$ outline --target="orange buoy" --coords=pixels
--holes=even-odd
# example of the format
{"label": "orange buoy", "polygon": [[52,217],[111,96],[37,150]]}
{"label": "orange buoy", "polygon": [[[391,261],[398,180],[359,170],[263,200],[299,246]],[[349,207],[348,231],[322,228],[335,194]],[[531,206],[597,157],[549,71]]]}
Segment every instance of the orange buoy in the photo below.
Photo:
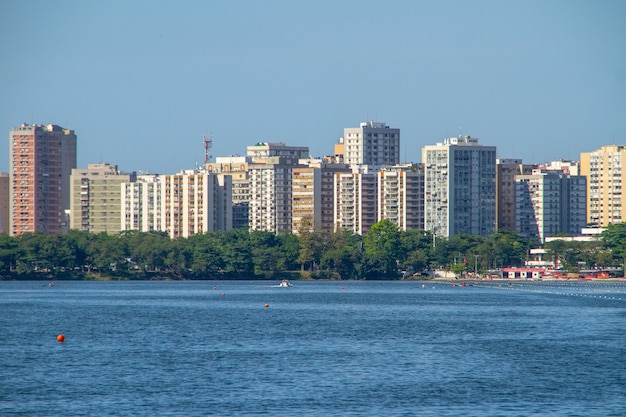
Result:
{"label": "orange buoy", "polygon": [[264,306],[266,308],[270,307],[268,306],[270,305],[266,303]]}
{"label": "orange buoy", "polygon": [[63,334],[59,334],[57,337],[57,341],[60,342],[64,342],[65,338]]}

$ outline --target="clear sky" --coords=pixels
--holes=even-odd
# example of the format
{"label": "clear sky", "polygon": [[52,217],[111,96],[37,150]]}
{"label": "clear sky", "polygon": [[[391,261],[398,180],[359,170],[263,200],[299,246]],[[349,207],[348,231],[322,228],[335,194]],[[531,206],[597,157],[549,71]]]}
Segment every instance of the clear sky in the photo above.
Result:
{"label": "clear sky", "polygon": [[5,0],[0,3],[0,131],[5,132],[0,171],[8,171],[9,130],[22,123],[55,124],[75,130],[78,137],[78,167],[102,161],[118,165],[121,170],[172,174],[204,162],[203,134],[213,133],[212,156],[245,155],[247,146],[262,141],[309,147],[313,156],[329,155],[345,127],[356,127],[361,121],[376,120],[401,129],[401,161],[421,162],[421,148],[461,133],[479,138],[481,144],[497,146],[498,158],[520,157],[526,162],[543,162],[561,158],[578,160],[580,153],[611,144],[626,144],[626,1],[593,0],[399,1],[390,0],[326,1],[251,1]]}

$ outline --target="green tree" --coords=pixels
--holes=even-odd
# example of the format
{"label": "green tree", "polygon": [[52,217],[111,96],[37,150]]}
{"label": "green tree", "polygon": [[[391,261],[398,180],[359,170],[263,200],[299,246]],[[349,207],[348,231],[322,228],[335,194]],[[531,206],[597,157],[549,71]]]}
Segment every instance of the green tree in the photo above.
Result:
{"label": "green tree", "polygon": [[371,267],[371,273],[389,279],[398,277],[398,263],[400,258],[401,246],[400,232],[397,226],[390,221],[386,219],[373,225],[364,237],[363,243],[365,252],[368,262]]}

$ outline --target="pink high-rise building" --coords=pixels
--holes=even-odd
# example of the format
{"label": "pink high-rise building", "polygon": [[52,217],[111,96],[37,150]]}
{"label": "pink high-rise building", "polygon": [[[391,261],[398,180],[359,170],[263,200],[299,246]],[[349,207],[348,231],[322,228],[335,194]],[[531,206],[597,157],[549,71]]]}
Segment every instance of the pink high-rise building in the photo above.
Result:
{"label": "pink high-rise building", "polygon": [[76,158],[77,140],[74,131],[54,125],[32,125],[24,124],[11,130],[10,135],[10,220],[9,233],[14,236],[26,233],[39,231],[48,234],[62,233],[68,231],[68,212],[70,207],[70,180],[71,170],[76,167]]}

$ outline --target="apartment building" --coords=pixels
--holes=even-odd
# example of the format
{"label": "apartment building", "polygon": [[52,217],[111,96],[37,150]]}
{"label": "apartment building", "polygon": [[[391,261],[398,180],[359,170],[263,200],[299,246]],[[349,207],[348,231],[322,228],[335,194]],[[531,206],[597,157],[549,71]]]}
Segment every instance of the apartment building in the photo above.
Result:
{"label": "apartment building", "polygon": [[462,233],[484,236],[488,236],[496,230],[496,146],[481,146],[478,139],[467,136],[460,136],[456,138],[447,138],[442,142],[422,148],[422,161],[425,171],[424,224],[425,228],[440,236],[449,237]]}
{"label": "apartment building", "polygon": [[106,232],[111,233],[119,233],[122,229],[121,215],[122,209],[122,191],[121,184],[136,181],[136,173],[124,173],[119,171],[117,166],[106,163],[89,164],[87,169],[73,168],[70,179],[70,229],[94,233]]}
{"label": "apartment building", "polygon": [[295,234],[303,228],[310,231],[332,231],[334,227],[333,217],[334,203],[334,174],[339,173],[351,173],[350,169],[346,164],[336,163],[331,156],[323,159],[313,158],[301,159],[298,166],[293,168],[292,189],[292,229]]}
{"label": "apartment building", "polygon": [[194,234],[218,230],[228,230],[232,228],[232,182],[229,176],[214,174],[203,170],[186,170],[170,175],[139,176],[135,184],[123,183],[122,218],[122,230],[157,231],[165,232],[172,238],[186,238]]}
{"label": "apartment building", "polygon": [[626,218],[626,200],[623,187],[626,183],[626,146],[620,145],[611,145],[602,147],[593,152],[581,153],[580,162],[580,173],[587,178],[587,223],[594,227],[605,227],[610,224],[623,222]]}
{"label": "apartment building", "polygon": [[381,122],[368,121],[370,122],[362,122],[358,128],[345,128],[343,137],[339,139],[339,145],[335,147],[335,151],[338,161],[342,160],[349,165],[359,164],[364,165],[397,165],[400,161],[400,129],[392,128]]}
{"label": "apartment building", "polygon": [[377,174],[378,216],[378,221],[386,219],[392,222],[402,230],[411,230],[424,229],[424,166],[420,164],[406,164],[386,167],[382,167]]}
{"label": "apartment building", "polygon": [[351,173],[336,173],[334,177],[334,208],[333,212],[334,220],[334,230],[344,229],[351,230],[353,233],[363,235],[378,221],[378,172],[363,173],[359,172]]}
{"label": "apartment building", "polygon": [[522,236],[539,239],[543,244],[547,237],[563,234],[579,235],[586,224],[586,177],[570,175],[560,172],[543,168],[533,170],[531,175],[515,175],[516,206],[515,217],[516,231]]}
{"label": "apartment building", "polygon": [[122,231],[128,231],[133,230],[147,232],[161,231],[162,206],[161,202],[162,198],[160,175],[151,174],[137,175],[136,182],[128,182],[121,184],[121,214],[120,218]]}
{"label": "apartment building", "polygon": [[496,230],[516,231],[515,220],[515,175],[530,175],[537,166],[532,164],[523,164],[521,159],[502,159],[498,158],[496,162]]}
{"label": "apartment building", "polygon": [[71,170],[76,168],[76,159],[77,137],[73,130],[65,129],[56,125],[32,125],[24,124],[10,131],[10,216],[9,232],[13,236],[31,232],[42,232],[48,234],[63,233],[69,230],[69,221],[67,213],[70,208],[70,180]]}
{"label": "apartment building", "polygon": [[231,177],[232,185],[232,227],[238,229],[243,228],[247,229],[249,222],[250,183],[248,170],[248,166],[252,161],[252,157],[248,156],[232,156],[230,157],[217,157],[215,163],[210,163],[206,164],[206,170],[215,174],[220,174]]}
{"label": "apartment building", "polygon": [[292,156],[273,156],[265,159],[265,163],[253,163],[249,165],[248,172],[250,181],[249,190],[250,194],[249,211],[249,230],[259,230],[272,232],[278,234],[292,231],[292,171],[294,167]]}

